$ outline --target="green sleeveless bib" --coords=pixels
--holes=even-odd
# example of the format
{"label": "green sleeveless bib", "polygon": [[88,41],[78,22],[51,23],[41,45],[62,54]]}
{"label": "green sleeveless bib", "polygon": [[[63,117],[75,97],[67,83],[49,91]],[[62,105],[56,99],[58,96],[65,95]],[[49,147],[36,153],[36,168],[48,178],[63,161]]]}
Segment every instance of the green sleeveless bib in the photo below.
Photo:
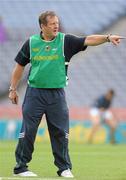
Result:
{"label": "green sleeveless bib", "polygon": [[54,40],[50,41],[46,41],[42,39],[41,39],[40,35],[34,35],[30,37],[30,54],[31,68],[28,82],[31,87],[40,88],[62,88],[66,86],[66,77],[65,66],[64,47],[64,34],[59,32],[57,36]]}

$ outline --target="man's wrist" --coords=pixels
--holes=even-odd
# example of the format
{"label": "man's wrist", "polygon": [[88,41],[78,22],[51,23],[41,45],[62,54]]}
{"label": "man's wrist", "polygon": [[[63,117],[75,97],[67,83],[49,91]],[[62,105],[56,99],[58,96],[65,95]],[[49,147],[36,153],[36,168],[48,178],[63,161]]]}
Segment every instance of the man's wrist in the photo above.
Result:
{"label": "man's wrist", "polygon": [[108,34],[106,37],[107,42],[111,42],[110,38],[112,34]]}
{"label": "man's wrist", "polygon": [[16,91],[16,88],[10,86],[9,88],[9,92],[11,92],[14,91],[12,92]]}

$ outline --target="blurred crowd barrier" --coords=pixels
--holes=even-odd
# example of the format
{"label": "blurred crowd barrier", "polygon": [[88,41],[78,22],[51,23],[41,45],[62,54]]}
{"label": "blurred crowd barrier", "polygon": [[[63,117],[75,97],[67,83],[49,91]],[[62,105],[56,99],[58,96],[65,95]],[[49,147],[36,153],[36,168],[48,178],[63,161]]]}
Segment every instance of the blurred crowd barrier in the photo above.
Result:
{"label": "blurred crowd barrier", "polygon": [[[17,106],[4,106],[0,107],[0,140],[13,140],[17,139],[20,131],[22,120],[21,111],[21,107]],[[90,120],[89,117],[89,108],[80,108],[72,107],[74,108],[70,108],[70,139],[73,141],[82,143],[86,143],[88,140],[92,125]],[[124,108],[113,108],[112,110],[115,116],[118,123],[118,125],[116,131],[115,138],[117,143],[126,143],[126,109]],[[103,125],[99,131],[97,133],[94,140],[94,143],[108,143],[110,139],[109,136],[109,129],[107,126]],[[44,116],[40,124],[37,135],[36,140],[37,141],[41,142],[42,141],[48,141],[49,139],[48,131],[45,118]]]}

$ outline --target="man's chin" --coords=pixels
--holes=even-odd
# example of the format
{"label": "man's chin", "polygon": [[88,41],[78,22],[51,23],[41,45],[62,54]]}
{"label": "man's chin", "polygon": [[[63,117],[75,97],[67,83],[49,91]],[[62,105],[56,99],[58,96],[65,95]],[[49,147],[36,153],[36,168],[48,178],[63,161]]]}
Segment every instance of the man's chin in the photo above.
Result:
{"label": "man's chin", "polygon": [[55,38],[57,36],[58,32],[54,32],[53,35]]}

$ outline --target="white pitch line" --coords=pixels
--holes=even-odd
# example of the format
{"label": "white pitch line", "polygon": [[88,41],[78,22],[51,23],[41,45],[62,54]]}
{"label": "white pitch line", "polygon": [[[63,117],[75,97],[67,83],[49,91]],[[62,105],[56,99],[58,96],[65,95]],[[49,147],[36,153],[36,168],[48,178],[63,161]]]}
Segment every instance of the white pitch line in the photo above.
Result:
{"label": "white pitch line", "polygon": [[[26,177],[0,177],[0,180],[61,180],[61,178],[36,178],[30,177],[32,178],[28,177],[30,178]],[[74,180],[76,180],[75,177]]]}
{"label": "white pitch line", "polygon": [[[86,152],[82,151],[84,152],[72,152],[69,154],[78,155],[88,155],[86,154],[92,155],[96,154],[97,156],[97,154],[102,155],[109,155],[107,154],[111,155],[115,154],[118,155],[118,152],[103,152],[99,151],[95,152],[88,151],[90,152]],[[42,153],[41,152],[39,153],[38,151],[38,154],[45,155],[52,155],[52,153],[48,152],[50,153],[46,152]],[[120,150],[120,154],[123,153],[121,154],[126,154],[126,151],[122,151],[122,153]],[[7,152],[6,153],[7,154],[9,155],[13,153]],[[2,153],[4,154],[5,152]],[[3,156],[3,158],[4,158],[4,157]]]}

